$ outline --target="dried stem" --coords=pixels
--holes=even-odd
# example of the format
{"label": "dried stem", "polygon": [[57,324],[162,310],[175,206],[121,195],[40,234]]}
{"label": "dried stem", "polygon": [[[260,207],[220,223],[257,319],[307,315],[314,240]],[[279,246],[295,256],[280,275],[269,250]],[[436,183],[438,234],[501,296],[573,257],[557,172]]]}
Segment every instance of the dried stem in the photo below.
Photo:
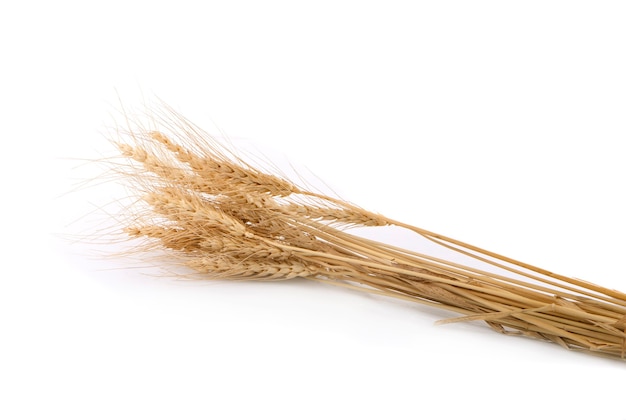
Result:
{"label": "dried stem", "polygon": [[[626,294],[558,274],[431,232],[372,213],[342,200],[302,188],[283,178],[252,167],[200,129],[167,107],[155,111],[154,127],[133,126],[116,140],[120,153],[129,161],[118,169],[135,189],[143,204],[125,218],[130,222],[125,228],[129,236],[148,238],[175,254],[188,266],[212,278],[285,279],[299,277],[438,307],[458,313],[462,316],[439,322],[484,321],[497,332],[529,336],[553,342],[570,349],[586,350],[624,359],[626,355]],[[353,235],[345,228],[397,226],[491,268],[481,269]]]}

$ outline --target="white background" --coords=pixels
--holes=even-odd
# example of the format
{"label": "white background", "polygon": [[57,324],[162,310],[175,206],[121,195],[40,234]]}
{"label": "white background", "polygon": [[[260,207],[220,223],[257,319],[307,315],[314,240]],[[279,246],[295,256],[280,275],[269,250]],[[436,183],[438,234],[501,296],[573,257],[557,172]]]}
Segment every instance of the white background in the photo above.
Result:
{"label": "white background", "polygon": [[623,2],[598,1],[266,2],[84,2],[56,1],[0,5],[0,91],[3,270],[0,283],[0,417],[8,419],[73,419],[510,418],[624,418],[624,363],[566,351],[554,345],[498,335],[481,324],[432,325],[450,314],[307,282],[243,283],[182,282],[107,256],[111,248],[93,241],[71,242],[72,234],[95,239],[100,226],[112,226],[103,210],[124,191],[95,179],[100,169],[80,161],[106,156],[110,147],[105,137],[120,104],[137,108],[157,95],[200,126],[221,131],[323,179],[344,197],[368,209],[565,274],[626,291],[624,202],[626,113],[626,9]]}

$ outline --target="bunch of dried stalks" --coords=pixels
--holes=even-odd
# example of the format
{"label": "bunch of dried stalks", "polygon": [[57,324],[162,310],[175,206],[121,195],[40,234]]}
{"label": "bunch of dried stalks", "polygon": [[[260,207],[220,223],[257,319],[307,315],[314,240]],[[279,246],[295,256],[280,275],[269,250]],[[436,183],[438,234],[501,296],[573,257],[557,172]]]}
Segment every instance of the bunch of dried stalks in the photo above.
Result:
{"label": "bunch of dried stalks", "polygon": [[[483,321],[500,333],[522,335],[553,342],[569,349],[583,350],[626,359],[626,294],[576,279],[559,275],[365,210],[345,201],[300,187],[283,177],[264,172],[248,164],[206,133],[166,106],[152,111],[150,127],[129,122],[129,127],[119,131],[115,142],[125,159],[117,168],[141,197],[132,213],[127,215],[125,232],[132,237],[145,238],[158,247],[169,249],[188,266],[213,278],[244,279],[309,279],[438,307],[457,313],[458,317],[439,322]],[[406,229],[492,269],[481,269],[371,240],[349,233],[349,227],[373,227],[394,226]]]}

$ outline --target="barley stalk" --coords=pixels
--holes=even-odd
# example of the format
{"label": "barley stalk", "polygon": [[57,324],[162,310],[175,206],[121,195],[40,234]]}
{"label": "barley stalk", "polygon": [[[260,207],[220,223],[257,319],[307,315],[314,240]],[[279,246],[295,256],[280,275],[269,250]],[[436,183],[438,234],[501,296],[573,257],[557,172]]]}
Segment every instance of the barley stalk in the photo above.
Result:
{"label": "barley stalk", "polygon": [[[345,201],[300,187],[288,180],[253,167],[174,111],[164,106],[154,111],[153,128],[130,124],[128,130],[115,140],[121,155],[129,161],[118,169],[134,188],[143,203],[134,214],[126,214],[128,236],[146,238],[176,255],[186,265],[213,278],[280,279],[303,278],[438,307],[457,313],[457,317],[439,322],[483,321],[496,331],[506,334],[523,335],[556,343],[566,348],[593,352],[626,359],[626,294],[597,285],[564,276],[422,229],[367,211]],[[350,234],[346,227],[373,227],[392,226],[401,227],[491,268],[480,269]]]}

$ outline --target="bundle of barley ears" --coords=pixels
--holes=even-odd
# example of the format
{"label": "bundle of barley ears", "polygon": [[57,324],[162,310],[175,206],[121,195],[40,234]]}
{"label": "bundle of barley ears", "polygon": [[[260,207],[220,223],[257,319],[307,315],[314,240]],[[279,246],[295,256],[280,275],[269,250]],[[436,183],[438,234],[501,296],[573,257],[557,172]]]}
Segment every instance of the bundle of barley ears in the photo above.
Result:
{"label": "bundle of barley ears", "polygon": [[[446,309],[459,315],[440,322],[483,321],[500,333],[522,335],[557,343],[566,348],[593,352],[626,359],[626,294],[576,279],[563,276],[367,211],[343,200],[301,187],[281,176],[265,172],[247,163],[222,144],[166,106],[150,110],[150,122],[146,124],[129,121],[128,126],[117,132],[115,142],[124,159],[116,167],[138,195],[134,209],[127,209],[125,232],[132,237],[143,238],[157,247],[166,249],[186,265],[209,278],[234,279],[309,279]],[[350,232],[350,228],[394,226],[405,229],[457,253],[462,261],[470,258],[483,268],[477,268],[372,240]]]}

